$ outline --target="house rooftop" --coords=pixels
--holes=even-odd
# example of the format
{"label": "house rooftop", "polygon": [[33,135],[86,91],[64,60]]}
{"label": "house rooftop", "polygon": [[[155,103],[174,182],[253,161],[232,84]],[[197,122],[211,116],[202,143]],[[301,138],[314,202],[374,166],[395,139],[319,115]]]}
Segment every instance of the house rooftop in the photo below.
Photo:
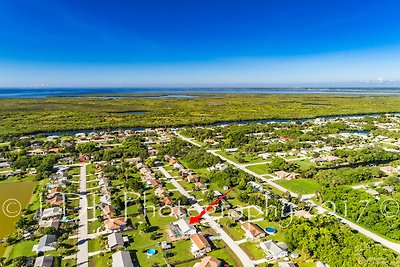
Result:
{"label": "house rooftop", "polygon": [[36,258],[34,265],[34,267],[52,267],[53,265],[53,259],[54,259],[52,255],[47,255],[49,256],[41,256]]}
{"label": "house rooftop", "polygon": [[204,235],[202,234],[195,234],[190,236],[191,241],[195,244],[198,249],[201,250],[205,248],[210,245],[208,241]]}
{"label": "house rooftop", "polygon": [[112,267],[133,267],[133,265],[131,257],[129,252],[127,251],[118,251],[112,255]]}
{"label": "house rooftop", "polygon": [[116,246],[123,246],[124,244],[124,242],[123,237],[121,233],[113,233],[109,235],[108,236],[108,245],[111,249],[112,248]]}
{"label": "house rooftop", "polygon": [[199,267],[218,267],[222,266],[222,262],[216,258],[211,256],[207,256],[203,258],[200,263],[198,263],[194,266]]}

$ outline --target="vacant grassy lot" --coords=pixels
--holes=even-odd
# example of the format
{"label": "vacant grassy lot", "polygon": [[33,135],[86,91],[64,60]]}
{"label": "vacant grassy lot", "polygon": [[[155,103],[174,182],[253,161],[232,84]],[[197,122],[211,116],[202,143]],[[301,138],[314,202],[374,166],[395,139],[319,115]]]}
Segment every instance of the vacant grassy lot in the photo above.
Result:
{"label": "vacant grassy lot", "polygon": [[320,186],[316,181],[309,179],[297,179],[295,180],[288,181],[286,180],[282,180],[274,181],[278,184],[295,193],[303,195],[307,194],[311,194],[313,193],[320,188]]}
{"label": "vacant grassy lot", "polygon": [[263,175],[268,173],[267,169],[267,165],[265,164],[256,164],[258,165],[253,165],[246,167],[248,169],[258,174]]}

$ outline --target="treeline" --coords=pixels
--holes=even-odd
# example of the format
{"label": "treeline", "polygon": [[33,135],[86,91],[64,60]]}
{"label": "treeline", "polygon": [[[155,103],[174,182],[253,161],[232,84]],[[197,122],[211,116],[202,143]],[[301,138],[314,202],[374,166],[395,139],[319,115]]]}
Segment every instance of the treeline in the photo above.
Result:
{"label": "treeline", "polygon": [[370,180],[375,178],[379,178],[383,176],[383,174],[378,167],[371,167],[369,166],[365,167],[360,166],[356,168],[344,168],[336,169],[320,170],[314,175],[314,179],[318,181],[322,185],[326,187],[332,187],[340,185],[349,185],[361,182]]}
{"label": "treeline", "polygon": [[169,143],[160,148],[159,153],[159,157],[165,155],[174,156],[183,160],[189,169],[196,169],[213,166],[218,163],[222,162],[220,158],[209,153],[205,149],[194,146],[187,142],[176,138]]}
{"label": "treeline", "polygon": [[318,258],[332,267],[393,267],[400,266],[400,260],[398,256],[390,250],[360,234],[356,233],[346,225],[342,224],[334,217],[323,217],[319,216],[308,220],[296,217],[291,221],[282,222],[282,225],[289,225],[283,229],[286,243],[290,249],[297,249],[303,251],[312,257]]}
{"label": "treeline", "polygon": [[53,168],[57,161],[57,156],[53,155],[35,156],[24,155],[18,154],[12,154],[12,152],[9,156],[9,160],[13,161],[11,165],[13,169],[21,169],[22,172],[24,172],[31,168],[35,168],[37,172],[36,179],[39,180],[46,176],[49,176],[54,170]]}
{"label": "treeline", "polygon": [[347,162],[351,164],[356,163],[374,163],[391,161],[399,159],[398,153],[386,151],[380,147],[369,147],[365,148],[356,150],[350,150],[346,149],[346,150],[339,149],[335,150],[334,154]]}
{"label": "treeline", "polygon": [[278,171],[282,171],[295,172],[299,172],[300,170],[300,166],[296,163],[294,161],[290,161],[290,162],[284,160],[283,158],[279,157],[275,157],[271,162],[266,164],[267,168],[267,171],[271,173]]}
{"label": "treeline", "polygon": [[356,221],[360,224],[382,235],[395,240],[400,240],[400,219],[397,213],[399,212],[396,199],[385,200],[384,198],[377,200],[368,193],[358,190],[342,186],[337,187],[321,189],[322,200],[326,202],[327,206],[333,209],[334,208],[336,213],[340,214],[353,221]]}
{"label": "treeline", "polygon": [[242,190],[246,188],[248,182],[252,180],[253,178],[251,175],[241,170],[231,167],[233,166],[228,166],[226,169],[213,171],[204,178],[204,182],[217,184],[221,188],[225,186],[232,187],[237,187]]}
{"label": "treeline", "polygon": [[204,149],[200,148],[193,148],[190,150],[185,154],[180,157],[183,161],[184,160],[187,165],[190,169],[197,169],[206,167],[210,167],[222,162],[220,158],[209,153]]}

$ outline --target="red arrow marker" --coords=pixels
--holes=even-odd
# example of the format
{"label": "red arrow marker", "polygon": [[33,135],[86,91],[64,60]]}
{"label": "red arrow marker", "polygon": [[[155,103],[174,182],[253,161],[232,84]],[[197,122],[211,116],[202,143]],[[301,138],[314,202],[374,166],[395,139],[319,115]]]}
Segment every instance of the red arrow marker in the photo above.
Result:
{"label": "red arrow marker", "polygon": [[210,205],[207,207],[200,213],[197,216],[191,217],[189,223],[192,224],[199,222],[203,215],[205,214],[211,209],[227,195],[233,189],[229,189],[228,191],[221,196]]}

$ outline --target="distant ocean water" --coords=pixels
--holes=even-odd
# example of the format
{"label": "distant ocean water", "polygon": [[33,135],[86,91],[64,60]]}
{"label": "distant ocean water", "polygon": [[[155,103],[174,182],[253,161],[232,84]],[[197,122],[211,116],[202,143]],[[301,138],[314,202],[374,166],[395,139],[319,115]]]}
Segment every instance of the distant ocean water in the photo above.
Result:
{"label": "distant ocean water", "polygon": [[145,95],[150,94],[163,95],[162,97],[186,98],[190,94],[336,94],[359,95],[400,95],[400,88],[278,88],[280,89],[272,88],[42,88],[38,89],[26,88],[0,88],[0,98],[39,98],[63,96],[81,96],[97,94],[105,95],[128,94],[134,94]]}

